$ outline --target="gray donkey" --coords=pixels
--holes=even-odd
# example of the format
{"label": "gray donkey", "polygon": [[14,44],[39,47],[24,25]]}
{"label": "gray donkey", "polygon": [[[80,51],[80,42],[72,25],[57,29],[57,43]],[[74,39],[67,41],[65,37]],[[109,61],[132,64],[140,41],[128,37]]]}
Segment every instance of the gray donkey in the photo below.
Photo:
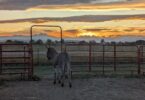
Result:
{"label": "gray donkey", "polygon": [[63,88],[64,84],[65,78],[68,78],[69,84],[70,89],[72,86],[71,80],[72,74],[70,63],[70,57],[66,51],[67,50],[61,51],[63,52],[59,53],[53,48],[49,46],[48,48],[47,46],[47,57],[49,61],[50,59],[53,63],[54,69],[54,84],[56,84],[57,80],[59,84],[60,83]]}

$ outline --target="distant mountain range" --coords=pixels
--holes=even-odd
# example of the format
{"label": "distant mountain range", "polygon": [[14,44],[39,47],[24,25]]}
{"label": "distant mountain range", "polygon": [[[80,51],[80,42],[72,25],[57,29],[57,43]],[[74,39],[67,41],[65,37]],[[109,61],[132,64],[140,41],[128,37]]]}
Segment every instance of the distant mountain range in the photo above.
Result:
{"label": "distant mountain range", "polygon": [[[145,40],[145,37],[143,36],[121,36],[114,38],[106,38],[94,37],[84,36],[80,36],[82,37],[70,38],[63,38],[67,41],[73,41],[71,42],[75,41],[73,42],[80,41],[84,41],[84,40],[88,42],[88,41],[92,41],[93,40],[97,42],[98,42],[102,41],[100,40],[103,39],[107,42],[115,41],[116,42],[133,42],[139,40]],[[4,42],[8,40],[17,40],[26,42],[30,41],[30,37],[29,36],[25,36],[18,35],[14,36],[4,36],[0,37],[0,42]],[[44,42],[45,42],[49,39],[53,40],[51,41],[59,40],[59,38],[56,38],[50,37],[45,34],[41,34],[43,33],[39,34],[33,36],[33,40],[35,40],[35,41],[40,39]]]}

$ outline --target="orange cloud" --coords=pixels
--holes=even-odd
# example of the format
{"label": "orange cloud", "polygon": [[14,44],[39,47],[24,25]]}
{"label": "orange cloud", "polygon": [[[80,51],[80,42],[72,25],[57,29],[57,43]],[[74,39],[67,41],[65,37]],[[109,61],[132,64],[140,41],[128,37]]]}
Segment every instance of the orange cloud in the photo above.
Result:
{"label": "orange cloud", "polygon": [[[63,37],[66,38],[74,38],[84,36],[94,37],[98,37],[102,38],[103,37],[107,38],[108,37],[115,38],[121,36],[145,36],[145,28],[137,27],[120,28],[122,27],[114,28],[113,27],[111,28],[100,27],[101,28],[96,28],[80,29],[82,30],[78,29],[64,30],[63,33]],[[47,34],[50,37],[59,38],[60,36],[60,35],[59,31],[53,30],[45,30],[35,29],[33,32],[35,33],[32,35],[43,33],[43,34]],[[28,35],[27,30],[22,30],[24,31],[13,32],[13,34],[1,32],[0,35],[1,36],[11,36],[16,35],[29,36],[29,33]]]}
{"label": "orange cloud", "polygon": [[9,36],[13,36],[13,34],[7,33],[3,32],[5,33],[0,33],[0,37]]}
{"label": "orange cloud", "polygon": [[[145,30],[144,25],[145,21],[141,20],[137,20],[139,21],[133,19],[128,21],[128,20],[123,21],[121,20],[115,21],[113,20],[112,22],[112,19],[117,18],[122,18],[122,15],[121,17],[117,16],[109,16],[106,18],[111,17],[111,21],[104,21],[95,23],[95,22],[74,22],[70,23],[71,22],[61,22],[63,21],[55,22],[47,22],[44,24],[49,25],[59,25],[63,27],[63,37],[70,38],[68,37],[73,38],[83,36],[88,36],[105,37],[114,37],[130,35],[133,36],[145,36]],[[4,36],[21,35],[26,35],[26,36],[30,35],[30,26],[34,24],[30,22],[37,20],[37,18],[35,19],[28,19],[23,20],[5,21],[2,23],[0,23],[0,36]],[[43,28],[41,29],[37,28],[33,30],[34,34],[44,33],[51,37],[60,37],[60,35],[57,29],[47,28]],[[129,18],[133,16],[128,16],[124,18]],[[90,19],[97,18],[95,17],[96,16],[90,18]],[[75,19],[79,17],[74,17],[71,19]],[[140,15],[140,16],[144,18],[144,15]],[[45,19],[41,22],[43,22],[48,19]],[[83,19],[84,20],[81,16],[79,19]],[[97,19],[93,20],[95,21]],[[39,17],[38,20],[40,19]],[[66,18],[65,19],[66,21]],[[39,24],[39,21],[38,22]],[[15,23],[16,22],[18,23]]]}
{"label": "orange cloud", "polygon": [[[97,28],[83,29],[78,29],[64,30],[63,33],[63,37],[68,38],[74,38],[83,36],[96,37],[101,37],[99,38],[103,37],[108,38],[108,37],[115,38],[121,36],[145,36],[145,30],[144,28],[136,27],[120,28],[122,27],[117,28],[113,28],[113,27],[109,29],[110,28],[101,27],[103,28],[99,27],[101,28]],[[59,32],[54,30],[48,30],[43,32],[41,32],[47,34],[48,36],[53,37],[59,38],[60,36]],[[40,31],[41,30],[38,30],[34,32],[36,32],[36,33]]]}
{"label": "orange cloud", "polygon": [[145,9],[145,0],[144,2],[140,2],[126,3],[117,3],[101,4],[77,4],[73,5],[75,4],[65,5],[41,5],[33,7],[27,9],[27,11],[38,10],[50,10],[54,9],[55,11],[55,9],[60,10],[117,10],[124,9],[128,10],[139,9]]}

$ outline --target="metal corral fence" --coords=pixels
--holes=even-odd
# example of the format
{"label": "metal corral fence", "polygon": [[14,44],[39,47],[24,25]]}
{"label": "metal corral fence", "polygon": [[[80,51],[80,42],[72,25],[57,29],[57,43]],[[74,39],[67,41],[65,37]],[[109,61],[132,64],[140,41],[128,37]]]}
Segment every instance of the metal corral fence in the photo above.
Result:
{"label": "metal corral fence", "polygon": [[[70,54],[71,58],[71,62],[72,68],[74,72],[81,72],[85,71],[92,72],[94,71],[99,72],[103,74],[111,73],[113,72],[123,74],[144,74],[145,69],[144,60],[145,60],[144,53],[144,46],[140,46],[124,45],[107,45],[89,44],[83,44],[85,45],[79,44],[67,44],[67,52]],[[47,49],[44,47],[40,49],[36,49],[35,50],[34,56],[35,60],[35,64],[49,64],[49,62],[47,59],[46,55]],[[59,52],[60,52],[60,45],[51,45]],[[39,48],[39,46],[37,47]]]}
{"label": "metal corral fence", "polygon": [[[66,47],[67,52],[69,53],[71,57],[71,61],[72,69],[74,72],[97,72],[103,74],[113,73],[128,74],[145,74],[145,46],[141,46],[123,45],[109,45],[89,44],[67,44]],[[33,45],[33,51],[32,49],[32,45],[30,44],[0,44],[0,75],[9,74],[19,74],[23,75],[32,76],[33,74],[33,64],[40,66],[38,67],[48,66],[48,65],[52,63],[48,61],[46,55],[47,50],[45,46],[43,45]],[[61,52],[61,46],[60,44],[58,45],[51,45],[59,52]],[[52,66],[46,68],[50,69],[48,68],[52,68]]]}
{"label": "metal corral fence", "polygon": [[[145,53],[145,46],[141,46],[123,45],[108,45],[90,44],[67,44],[66,49],[70,56],[71,56],[71,60],[72,70],[75,72],[97,72],[103,74],[113,73],[126,74],[145,74]],[[43,45],[42,47],[38,46],[33,46],[34,48],[34,62],[36,65],[38,64],[42,66],[44,64],[45,66],[50,64],[50,63],[47,59],[46,54],[47,50]],[[52,47],[54,47],[58,52],[62,51],[60,49],[60,45],[52,45]]]}
{"label": "metal corral fence", "polygon": [[70,44],[68,45],[67,46],[67,51],[71,56],[72,60],[72,64],[74,71],[95,71],[103,73],[101,74],[116,72],[116,73],[125,74],[131,73],[132,74],[144,74],[145,69],[144,62],[145,59],[144,54],[144,46],[140,46],[124,45],[98,45],[90,44],[86,45],[74,44]]}
{"label": "metal corral fence", "polygon": [[0,44],[0,75],[14,75],[19,74],[23,77],[28,77],[28,78],[32,76],[33,74],[33,54],[32,45],[30,44]]}

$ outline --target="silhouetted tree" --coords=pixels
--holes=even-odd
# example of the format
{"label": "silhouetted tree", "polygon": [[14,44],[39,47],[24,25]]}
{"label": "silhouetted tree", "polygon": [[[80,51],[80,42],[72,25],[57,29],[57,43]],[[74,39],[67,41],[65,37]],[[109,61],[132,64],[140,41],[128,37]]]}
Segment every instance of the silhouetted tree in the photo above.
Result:
{"label": "silhouetted tree", "polygon": [[101,39],[100,43],[103,44],[105,44],[105,40],[103,39]]}
{"label": "silhouetted tree", "polygon": [[37,44],[43,44],[43,41],[40,39],[35,42]]}
{"label": "silhouetted tree", "polygon": [[6,43],[13,43],[13,41],[11,40],[6,40],[5,44]]}
{"label": "silhouetted tree", "polygon": [[16,40],[14,41],[13,42],[13,43],[20,44],[24,44],[25,42],[24,41]]}
{"label": "silhouetted tree", "polygon": [[96,44],[96,42],[97,41],[93,40],[89,42],[92,44]]}
{"label": "silhouetted tree", "polygon": [[84,41],[80,41],[79,44],[87,44],[87,42],[83,40]]}
{"label": "silhouetted tree", "polygon": [[141,45],[145,44],[145,41],[143,40],[137,40],[136,43],[137,45]]}
{"label": "silhouetted tree", "polygon": [[111,45],[115,45],[116,43],[117,42],[113,41],[112,40]]}

